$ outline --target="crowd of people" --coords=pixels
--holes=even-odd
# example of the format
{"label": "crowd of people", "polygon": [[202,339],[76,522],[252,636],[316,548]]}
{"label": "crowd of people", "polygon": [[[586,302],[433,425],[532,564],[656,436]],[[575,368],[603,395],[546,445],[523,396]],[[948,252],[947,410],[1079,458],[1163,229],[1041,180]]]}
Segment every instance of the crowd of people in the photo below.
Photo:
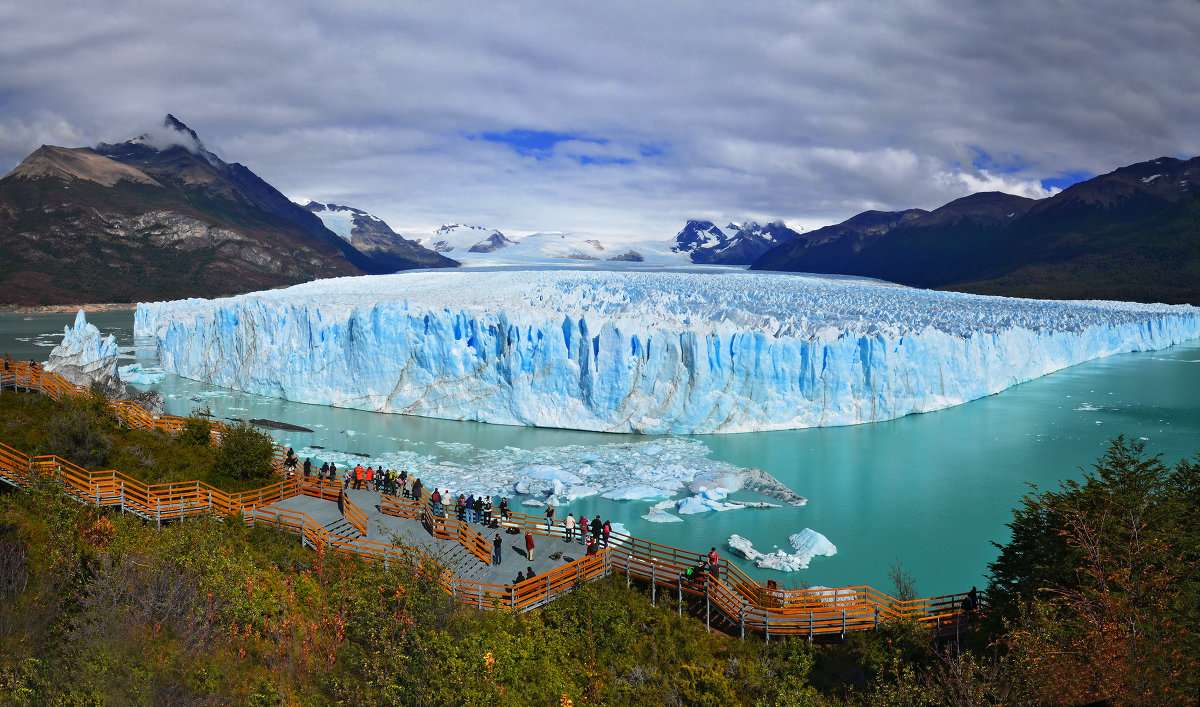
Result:
{"label": "crowd of people", "polygon": [[[426,488],[422,480],[409,473],[408,469],[395,470],[360,465],[340,471],[335,464],[327,462],[315,469],[311,459],[305,459],[302,465],[304,479],[315,478],[319,481],[340,481],[344,489],[363,489],[420,501],[426,499]],[[495,499],[491,496],[459,493],[455,495],[448,489],[434,488],[427,497],[434,518],[447,518],[452,513],[459,521],[495,528],[510,522],[512,513],[508,497]],[[587,554],[594,554],[611,543],[612,523],[597,515],[589,520],[584,514],[578,519],[571,512],[560,522],[556,520],[556,509],[549,503],[544,510],[547,533],[559,535],[567,542],[580,544]],[[293,450],[288,448],[284,466],[292,474],[300,464]],[[533,561],[534,542],[532,533],[526,533],[526,559]],[[499,564],[500,543],[498,533],[496,537],[494,563]]]}

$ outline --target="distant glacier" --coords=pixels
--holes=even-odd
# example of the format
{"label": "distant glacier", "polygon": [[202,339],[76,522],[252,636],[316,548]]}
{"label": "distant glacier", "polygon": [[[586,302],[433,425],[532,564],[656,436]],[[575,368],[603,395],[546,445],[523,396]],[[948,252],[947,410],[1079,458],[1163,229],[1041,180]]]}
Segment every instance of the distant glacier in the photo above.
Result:
{"label": "distant glacier", "polygon": [[953,406],[1091,359],[1124,352],[1161,349],[1200,336],[1200,308],[1115,302],[1025,300],[913,289],[876,282],[828,277],[748,273],[626,272],[558,270],[414,273],[322,280],[288,288],[213,300],[195,299],[137,305],[134,335],[155,337],[162,369],[215,385],[302,402],[458,420],[617,432],[658,433],[724,433],[867,423]]}

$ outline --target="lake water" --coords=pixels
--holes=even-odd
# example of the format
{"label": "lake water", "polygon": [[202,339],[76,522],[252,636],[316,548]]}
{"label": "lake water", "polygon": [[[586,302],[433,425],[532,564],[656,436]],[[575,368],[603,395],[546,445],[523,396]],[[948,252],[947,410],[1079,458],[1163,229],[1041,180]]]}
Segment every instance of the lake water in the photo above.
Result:
{"label": "lake water", "polygon": [[[172,376],[154,386],[166,395],[168,412],[183,415],[204,404],[219,418],[270,418],[313,428],[313,433],[272,432],[276,438],[299,449],[319,445],[339,461],[351,453],[407,459],[457,469],[480,479],[501,465],[542,462],[566,465],[592,462],[595,449],[628,450],[610,445],[632,442],[648,460],[667,453],[699,465],[714,461],[764,469],[810,500],[808,506],[689,515],[683,523],[651,523],[642,519],[650,503],[586,497],[559,511],[602,515],[625,524],[634,535],[701,551],[715,544],[727,556],[726,540],[733,532],[748,538],[761,550],[787,546],[787,536],[807,526],[826,535],[838,548],[837,556],[815,558],[808,570],[784,574],[742,564],[753,576],[777,579],[783,586],[869,584],[889,590],[888,567],[897,560],[915,576],[919,593],[940,595],[982,584],[987,563],[997,555],[992,541],[1005,541],[1011,510],[1032,483],[1046,489],[1067,478],[1079,478],[1116,434],[1145,439],[1149,450],[1172,462],[1200,451],[1200,341],[1162,351],[1119,355],[1080,365],[952,409],[861,426],[697,437],[672,440],[434,420],[301,404],[229,391]],[[0,315],[0,351],[43,361],[74,315]],[[106,312],[88,318],[105,332],[116,333],[121,346],[132,347],[132,312]],[[129,349],[129,356],[153,365],[153,351]]]}

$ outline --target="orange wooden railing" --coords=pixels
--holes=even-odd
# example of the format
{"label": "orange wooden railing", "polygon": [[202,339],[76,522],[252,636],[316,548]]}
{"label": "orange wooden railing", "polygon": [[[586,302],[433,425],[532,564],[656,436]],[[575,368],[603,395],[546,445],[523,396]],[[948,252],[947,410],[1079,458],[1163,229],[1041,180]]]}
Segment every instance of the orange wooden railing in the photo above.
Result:
{"label": "orange wooden railing", "polygon": [[[912,620],[940,627],[962,621],[964,593],[902,601],[866,585],[823,589],[781,589],[760,584],[724,558],[713,573],[702,571],[685,580],[685,570],[703,565],[704,555],[620,533],[612,533],[607,547],[518,584],[491,584],[461,577],[421,550],[332,533],[302,512],[266,507],[299,493],[333,501],[341,489],[340,481],[287,478],[259,489],[229,494],[200,481],[149,485],[116,471],[89,471],[57,456],[31,457],[0,442],[0,480],[25,487],[38,475],[59,478],[67,494],[96,506],[117,506],[158,522],[206,513],[241,516],[248,524],[267,524],[298,534],[304,544],[377,561],[418,561],[436,568],[438,584],[460,602],[476,607],[524,611],[539,607],[584,582],[615,573],[649,584],[652,600],[673,595],[681,612],[685,595],[690,601],[703,598],[706,620],[722,617],[744,636],[747,630],[770,636],[801,635],[811,637],[874,629],[881,621]],[[490,563],[492,545],[468,523],[433,513],[427,499],[417,500],[381,494],[379,508],[384,514],[422,522],[434,537],[460,544],[479,562]],[[26,364],[12,363],[0,376],[0,386],[40,391],[55,399],[85,391],[59,377]],[[184,417],[153,416],[129,400],[110,403],[121,421],[132,427],[176,433],[183,428]],[[562,537],[562,525],[548,527],[542,517],[510,510],[502,525],[543,536]],[[347,497],[343,498],[344,517],[360,536],[367,533],[367,515]],[[276,448],[276,467],[282,472],[282,449]],[[214,440],[223,428],[214,424]]]}

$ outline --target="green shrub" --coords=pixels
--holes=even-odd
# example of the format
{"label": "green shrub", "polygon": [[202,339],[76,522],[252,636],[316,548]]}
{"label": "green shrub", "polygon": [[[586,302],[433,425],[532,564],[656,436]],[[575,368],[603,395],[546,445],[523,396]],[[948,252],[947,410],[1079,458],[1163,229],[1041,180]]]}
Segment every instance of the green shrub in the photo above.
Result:
{"label": "green shrub", "polygon": [[272,461],[274,450],[274,442],[270,436],[245,423],[241,423],[227,429],[223,432],[216,459],[215,472],[218,476],[241,481],[262,480],[270,478],[273,474]]}
{"label": "green shrub", "polygon": [[186,419],[183,429],[180,432],[178,438],[182,443],[194,446],[206,446],[210,444],[210,435],[212,427],[212,423],[203,417],[194,414]]}
{"label": "green shrub", "polygon": [[105,431],[106,426],[88,403],[69,405],[59,414],[51,418],[47,425],[46,444],[50,452],[87,468],[97,468],[106,464],[112,447],[111,439]]}

